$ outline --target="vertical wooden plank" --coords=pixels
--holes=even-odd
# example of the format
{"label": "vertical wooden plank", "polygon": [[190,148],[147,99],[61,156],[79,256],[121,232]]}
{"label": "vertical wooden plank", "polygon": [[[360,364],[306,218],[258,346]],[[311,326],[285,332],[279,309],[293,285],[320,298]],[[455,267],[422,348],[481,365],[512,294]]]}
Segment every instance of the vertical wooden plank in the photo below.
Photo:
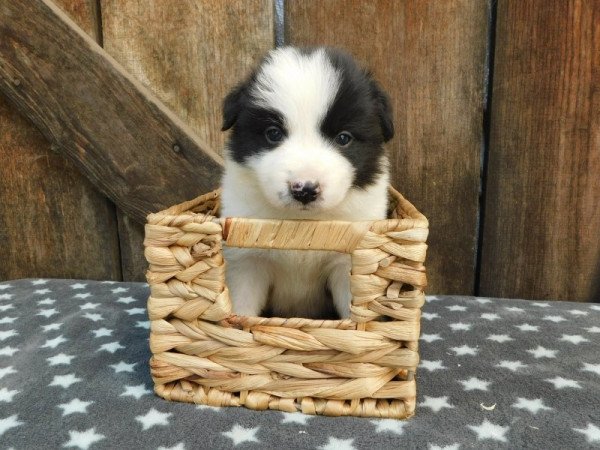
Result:
{"label": "vertical wooden plank", "polygon": [[[274,45],[273,0],[241,0],[184,2],[177,0],[101,0],[104,47],[112,56],[154,93],[203,138],[217,152],[222,153],[225,136],[221,132],[221,106],[223,98],[232,87],[246,75],[260,57]],[[147,264],[143,256],[143,227],[128,222],[123,215],[119,213],[119,223],[124,279],[143,279]]]}
{"label": "vertical wooden plank", "polygon": [[332,45],[345,48],[372,69],[376,77],[390,94],[395,113],[396,136],[388,147],[392,165],[392,181],[431,221],[428,260],[429,292],[472,294],[474,288],[478,201],[480,182],[480,150],[482,146],[482,124],[483,90],[487,25],[487,4],[481,1],[463,0],[450,2],[411,0],[388,1],[327,0],[318,2],[286,1],[286,43],[302,45]]}
{"label": "vertical wooden plank", "polygon": [[[36,129],[0,99],[0,237],[3,253],[3,260],[0,266],[0,279],[11,279],[27,277],[51,277],[105,279],[117,280],[121,277],[115,213],[112,203],[103,196],[65,159],[50,150],[50,146]],[[61,0],[58,4],[66,10],[85,30],[93,35],[96,29],[94,2],[79,0]]]}
{"label": "vertical wooden plank", "polygon": [[121,209],[117,208],[117,212],[120,252],[121,258],[122,276],[124,281],[146,281],[145,274],[148,264],[145,258],[143,249],[144,231],[143,225],[136,222],[123,213]]}
{"label": "vertical wooden plank", "polygon": [[494,83],[492,101],[492,119],[482,260],[481,294],[493,296],[584,301],[599,301],[600,295],[600,151],[600,1],[554,0],[541,4],[532,0],[516,2],[500,1],[498,5]]}

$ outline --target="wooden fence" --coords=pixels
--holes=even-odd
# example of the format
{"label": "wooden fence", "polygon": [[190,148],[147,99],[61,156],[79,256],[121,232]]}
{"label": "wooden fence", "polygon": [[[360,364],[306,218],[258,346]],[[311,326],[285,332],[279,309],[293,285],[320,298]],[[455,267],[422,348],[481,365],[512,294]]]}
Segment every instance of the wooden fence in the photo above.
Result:
{"label": "wooden fence", "polygon": [[[393,182],[431,221],[428,260],[429,292],[600,302],[600,0],[489,0],[224,0],[61,0],[56,2],[76,23],[146,89],[163,102],[199,136],[197,145],[220,154],[226,136],[219,131],[221,100],[267,50],[281,43],[297,45],[323,44],[344,47],[372,69],[393,100],[397,133],[388,148],[393,165]],[[26,119],[17,113],[13,102],[0,95],[0,238],[3,252],[0,279],[42,276],[142,281],[145,267],[142,250],[142,225],[134,220],[140,216],[124,210],[107,198],[148,198],[156,187],[143,183],[143,172],[160,164],[152,147],[145,152],[124,144],[106,161],[129,157],[119,168],[125,175],[135,170],[141,186],[125,186],[120,193],[110,189],[122,180],[90,175],[95,169],[81,170],[78,159],[83,159],[87,143],[65,150],[72,158],[64,158],[61,145],[51,144],[29,121],[39,124],[39,110],[29,108]],[[0,36],[10,31],[10,6],[0,6]],[[6,55],[14,49],[4,46],[0,69],[11,64]],[[109,108],[115,92],[108,91],[104,100]],[[151,124],[134,123],[138,133]],[[206,165],[197,172],[214,170]]]}

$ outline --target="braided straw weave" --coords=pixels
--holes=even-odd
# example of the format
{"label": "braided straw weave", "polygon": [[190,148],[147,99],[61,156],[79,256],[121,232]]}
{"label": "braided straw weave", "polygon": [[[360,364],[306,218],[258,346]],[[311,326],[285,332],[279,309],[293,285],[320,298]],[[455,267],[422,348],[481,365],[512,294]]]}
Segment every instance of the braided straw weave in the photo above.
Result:
{"label": "braided straw weave", "polygon": [[[405,418],[414,414],[416,395],[415,371],[419,360],[418,349],[420,309],[424,302],[426,240],[428,233],[428,220],[396,191],[390,188],[391,219],[365,222],[264,220],[236,218],[219,219],[219,190],[148,216],[144,245],[149,267],[147,278],[151,288],[148,309],[151,325],[150,344],[153,355],[150,364],[156,393],[166,399],[218,406],[245,406],[257,410],[271,409],[312,414]],[[301,318],[274,318],[233,316],[225,279],[222,244],[250,248],[328,250],[351,253],[352,257],[351,289],[353,296],[350,320],[312,320]]]}

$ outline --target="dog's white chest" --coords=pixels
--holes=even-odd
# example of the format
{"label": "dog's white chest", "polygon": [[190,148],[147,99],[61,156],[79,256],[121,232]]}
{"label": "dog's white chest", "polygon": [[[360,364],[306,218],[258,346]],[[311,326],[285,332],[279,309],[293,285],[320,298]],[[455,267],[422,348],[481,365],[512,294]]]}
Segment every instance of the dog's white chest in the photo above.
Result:
{"label": "dog's white chest", "polygon": [[325,317],[330,316],[334,310],[330,293],[331,281],[330,277],[333,270],[342,264],[349,269],[350,265],[350,255],[324,251],[278,250],[258,250],[227,248],[225,252],[229,274],[235,271],[243,271],[247,273],[250,268],[254,276],[241,280],[246,289],[240,286],[232,286],[238,296],[238,303],[245,304],[243,295],[252,292],[255,283],[268,283],[268,301],[266,307],[271,315],[285,317]]}
{"label": "dog's white chest", "polygon": [[283,252],[271,251],[269,257],[273,266],[273,277],[275,281],[272,287],[270,299],[270,306],[274,315],[286,317],[292,316],[307,317],[320,317],[332,310],[332,302],[327,283],[332,269],[335,264],[347,259],[349,264],[349,255],[343,255],[333,252],[311,251],[289,251]]}

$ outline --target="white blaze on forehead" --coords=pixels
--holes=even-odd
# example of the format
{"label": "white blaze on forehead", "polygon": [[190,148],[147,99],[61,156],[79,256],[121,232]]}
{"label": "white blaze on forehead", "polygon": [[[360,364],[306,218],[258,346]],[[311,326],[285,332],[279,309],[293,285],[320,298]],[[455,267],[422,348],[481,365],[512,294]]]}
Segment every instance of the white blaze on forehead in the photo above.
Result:
{"label": "white blaze on forehead", "polygon": [[310,54],[303,54],[295,48],[281,48],[271,52],[257,75],[257,81],[251,92],[253,103],[258,106],[275,110],[282,114],[287,128],[290,132],[301,131],[307,131],[307,127],[313,129],[318,126],[334,99],[340,84],[340,76],[331,63],[324,50],[319,49]]}

